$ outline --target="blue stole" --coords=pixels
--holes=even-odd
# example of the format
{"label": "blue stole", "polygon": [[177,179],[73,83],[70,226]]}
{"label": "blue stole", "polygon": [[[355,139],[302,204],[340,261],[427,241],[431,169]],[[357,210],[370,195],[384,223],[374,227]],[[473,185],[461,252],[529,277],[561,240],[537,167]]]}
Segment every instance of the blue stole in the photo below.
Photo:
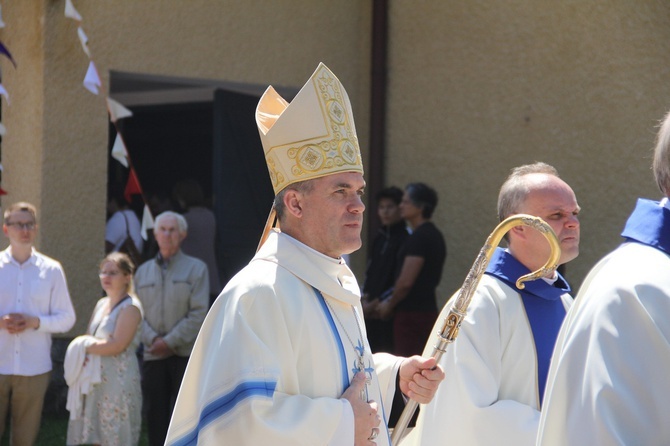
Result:
{"label": "blue stole", "polygon": [[660,205],[659,202],[645,199],[638,199],[636,206],[626,223],[626,225],[621,235],[629,241],[637,242],[643,244],[653,247],[670,254],[670,210]]}
{"label": "blue stole", "polygon": [[541,406],[551,358],[557,336],[566,313],[561,296],[566,293],[570,293],[571,289],[560,273],[554,287],[541,279],[525,283],[525,287],[522,291],[516,288],[516,280],[523,275],[530,273],[528,269],[502,248],[496,248],[487,269],[486,273],[504,282],[520,294],[533,335],[536,350],[539,393],[539,400]]}
{"label": "blue stole", "polygon": [[[312,286],[313,291],[328,322],[330,330],[336,342],[338,348],[340,359],[340,372],[343,390],[345,390],[350,386],[349,373],[347,365],[346,355],[343,344],[336,325],[330,310],[321,291]],[[370,380],[375,369],[369,364],[365,369],[366,377],[369,373]],[[382,402],[378,402],[384,420],[387,420]],[[356,349],[361,349],[360,352],[363,356],[364,346],[360,343],[364,341],[360,340]],[[351,370],[352,376],[359,371],[354,363]],[[380,396],[383,394],[378,386],[378,391]],[[341,330],[346,330],[344,326]],[[367,385],[365,393],[367,394]],[[386,426],[388,436],[388,427]]]}

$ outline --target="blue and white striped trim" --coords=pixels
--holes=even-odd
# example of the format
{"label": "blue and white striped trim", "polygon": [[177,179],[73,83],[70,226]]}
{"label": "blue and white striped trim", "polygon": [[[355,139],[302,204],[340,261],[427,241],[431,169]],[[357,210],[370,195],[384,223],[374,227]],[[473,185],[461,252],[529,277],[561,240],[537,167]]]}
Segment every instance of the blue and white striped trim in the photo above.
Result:
{"label": "blue and white striped trim", "polygon": [[216,419],[226,414],[232,410],[240,403],[246,399],[256,396],[271,398],[273,395],[277,384],[276,382],[256,381],[242,382],[232,390],[213,401],[206,406],[201,413],[199,421],[197,425],[193,430],[174,442],[171,446],[184,446],[197,444],[199,432]]}

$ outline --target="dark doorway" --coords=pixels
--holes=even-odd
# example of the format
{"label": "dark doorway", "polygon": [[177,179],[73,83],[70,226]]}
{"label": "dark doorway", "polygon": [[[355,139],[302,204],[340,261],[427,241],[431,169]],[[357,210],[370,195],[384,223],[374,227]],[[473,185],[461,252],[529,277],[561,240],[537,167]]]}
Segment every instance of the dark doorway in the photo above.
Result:
{"label": "dark doorway", "polygon": [[206,194],[211,196],[212,186],[212,132],[213,112],[211,103],[187,103],[153,106],[137,106],[132,108],[133,116],[118,122],[119,130],[124,138],[129,154],[145,193],[156,192],[170,192],[176,182],[193,177],[198,180]]}
{"label": "dark doorway", "polygon": [[[178,181],[190,178],[198,180],[217,219],[217,234],[216,251],[222,286],[253,257],[273,200],[273,193],[254,116],[256,106],[265,87],[233,84],[219,81],[190,80],[112,72],[112,89],[119,101],[132,111],[133,116],[116,122],[122,136],[146,197],[158,193],[169,198],[173,187]],[[126,185],[128,170],[110,156],[108,175],[110,188],[114,183]],[[290,102],[297,90],[278,88],[279,92]],[[109,149],[110,153],[116,134],[115,126],[110,125]],[[136,195],[134,208],[141,216],[142,198]],[[193,101],[185,100],[193,90],[197,96]],[[164,87],[165,95],[156,93]],[[176,204],[172,202],[172,209],[178,211]],[[114,78],[121,80],[115,85]],[[155,101],[159,97],[168,99]]]}
{"label": "dark doorway", "polygon": [[253,257],[272,203],[274,195],[268,173],[262,146],[255,121],[255,111],[259,97],[251,95],[222,90],[216,90],[214,97],[214,168],[215,212],[222,237],[219,237],[219,250],[224,282],[228,280]]}

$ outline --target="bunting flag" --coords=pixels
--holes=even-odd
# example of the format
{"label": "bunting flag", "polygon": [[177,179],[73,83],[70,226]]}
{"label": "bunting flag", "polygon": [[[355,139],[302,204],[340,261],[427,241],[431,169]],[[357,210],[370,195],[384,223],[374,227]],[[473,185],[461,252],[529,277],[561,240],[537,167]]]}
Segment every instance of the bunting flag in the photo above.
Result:
{"label": "bunting flag", "polygon": [[6,100],[8,105],[10,104],[9,96],[8,93],[3,85],[0,82],[0,95],[2,95],[5,99]]}
{"label": "bunting flag", "polygon": [[154,220],[148,205],[145,204],[143,212],[141,227],[141,236],[144,240],[148,240],[148,230],[154,228]]}
{"label": "bunting flag", "polygon": [[82,21],[82,17],[81,16],[78,12],[73,5],[71,0],[66,0],[65,11],[65,16],[72,19],[80,22]]}
{"label": "bunting flag", "polygon": [[90,61],[89,65],[83,84],[85,88],[94,94],[98,95],[101,82],[97,70],[93,61]]}
{"label": "bunting flag", "polygon": [[14,59],[9,51],[4,44],[0,41],[0,54],[2,54],[4,55],[11,61],[15,68],[17,67],[17,65]]}
{"label": "bunting flag", "polygon": [[88,39],[82,27],[78,27],[78,36],[83,50],[88,57],[91,58],[91,55],[88,46]]}
{"label": "bunting flag", "polygon": [[132,195],[143,194],[139,184],[134,168],[131,167],[130,172],[124,193],[124,197],[129,204],[132,199]]}
{"label": "bunting flag", "polygon": [[123,142],[119,134],[117,133],[113,147],[111,153],[112,157],[115,159],[125,167],[127,168],[129,167],[127,159],[127,151]]}
{"label": "bunting flag", "polygon": [[133,116],[132,112],[118,102],[111,98],[107,97],[107,103],[111,121],[116,124],[117,120]]}
{"label": "bunting flag", "polygon": [[[0,51],[8,57],[12,62],[16,69],[16,64],[14,60],[11,55],[2,42],[0,42]],[[0,136],[4,136],[6,133],[6,129],[4,125],[0,122]],[[2,16],[1,5],[0,6],[0,28],[4,28],[6,23],[2,20]],[[7,93],[1,83],[0,88],[4,91],[4,95],[9,105],[9,101]],[[0,187],[0,196],[7,195],[6,191]],[[2,164],[0,164],[0,171],[3,171]],[[1,80],[1,74],[0,77]]]}
{"label": "bunting flag", "polygon": [[[7,195],[7,192],[0,187],[0,196],[5,195]],[[0,166],[0,171],[4,170],[3,169],[1,163]]]}

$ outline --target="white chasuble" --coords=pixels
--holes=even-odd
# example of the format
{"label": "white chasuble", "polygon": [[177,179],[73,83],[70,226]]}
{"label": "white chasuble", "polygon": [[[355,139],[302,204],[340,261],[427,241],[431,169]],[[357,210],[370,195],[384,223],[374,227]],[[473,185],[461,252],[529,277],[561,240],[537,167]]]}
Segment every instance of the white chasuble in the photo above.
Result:
{"label": "white chasuble", "polygon": [[540,424],[537,445],[585,444],[590,445],[666,445],[670,443],[670,389],[667,376],[670,369],[670,209],[657,202],[639,198],[636,208],[628,220],[622,235],[627,241],[600,261],[586,277],[573,307],[568,314],[562,328],[554,351]]}
{"label": "white chasuble", "polygon": [[[371,355],[365,332],[358,284],[345,262],[322,255],[285,234],[273,232],[252,261],[229,282],[209,312],[197,340],[187,368],[171,422],[166,445],[353,445],[354,428],[352,407],[341,396],[362,364],[368,380],[365,391],[365,398],[381,402],[379,412],[385,419],[389,416],[400,359],[389,355]],[[376,442],[380,445],[390,445],[388,432],[383,421]]]}

